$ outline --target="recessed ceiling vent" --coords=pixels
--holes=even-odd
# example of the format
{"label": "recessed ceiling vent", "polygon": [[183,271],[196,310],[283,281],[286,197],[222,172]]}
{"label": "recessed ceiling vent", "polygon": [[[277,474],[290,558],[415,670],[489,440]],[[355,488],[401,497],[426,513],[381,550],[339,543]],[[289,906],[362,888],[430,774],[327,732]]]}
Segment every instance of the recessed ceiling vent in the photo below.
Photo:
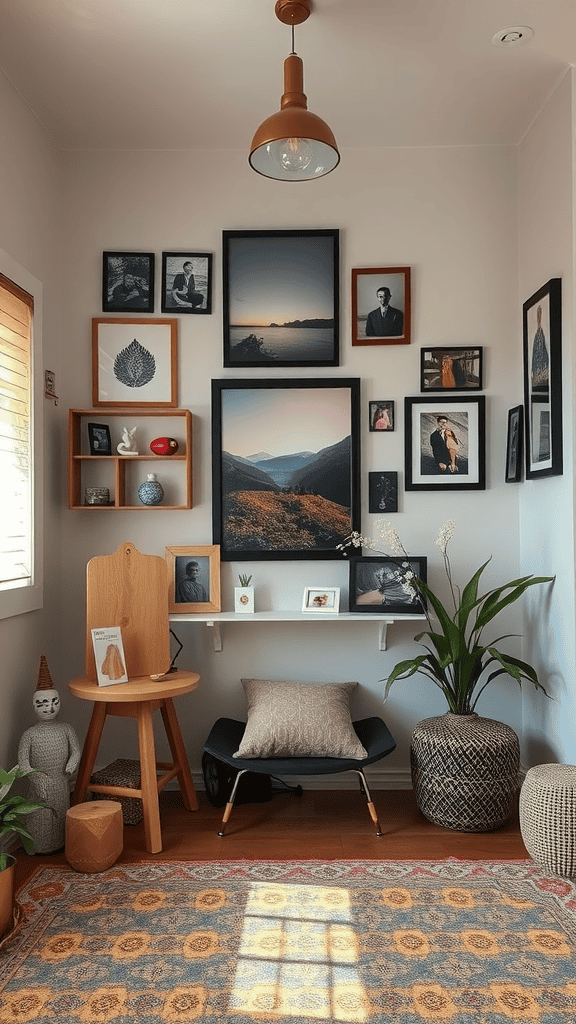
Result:
{"label": "recessed ceiling vent", "polygon": [[515,26],[498,32],[492,37],[492,42],[494,46],[511,48],[523,45],[529,41],[533,37],[534,33],[530,27],[524,26]]}

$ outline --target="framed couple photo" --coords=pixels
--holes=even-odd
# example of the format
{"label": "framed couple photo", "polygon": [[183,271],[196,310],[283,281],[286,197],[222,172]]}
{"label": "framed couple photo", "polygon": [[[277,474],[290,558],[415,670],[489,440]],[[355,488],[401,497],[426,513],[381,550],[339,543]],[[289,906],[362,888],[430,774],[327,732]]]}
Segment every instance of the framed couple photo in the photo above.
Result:
{"label": "framed couple photo", "polygon": [[438,397],[405,397],[405,489],[417,491],[456,490],[485,490],[485,396],[444,396]]}

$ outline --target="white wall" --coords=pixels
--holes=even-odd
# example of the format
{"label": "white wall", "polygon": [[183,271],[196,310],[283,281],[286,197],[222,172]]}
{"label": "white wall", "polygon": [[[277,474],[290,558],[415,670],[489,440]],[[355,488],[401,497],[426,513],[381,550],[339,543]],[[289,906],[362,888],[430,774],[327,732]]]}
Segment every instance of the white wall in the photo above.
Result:
{"label": "white wall", "polygon": [[517,358],[522,363],[522,304],[553,276],[562,278],[562,342],[564,469],[563,476],[525,481],[520,490],[521,571],[557,575],[550,602],[550,617],[542,614],[541,595],[530,594],[525,606],[526,658],[541,670],[542,678],[554,701],[542,701],[527,689],[524,698],[524,731],[523,760],[527,765],[551,761],[576,762],[576,736],[574,730],[576,699],[574,560],[574,470],[573,466],[574,412],[574,183],[573,170],[574,106],[573,95],[575,71],[568,72],[527,135],[519,150],[518,200],[519,222],[519,315],[515,330]]}
{"label": "white wall", "polygon": [[[61,344],[62,330],[60,276],[61,242],[59,156],[42,129],[4,76],[0,75],[0,248],[43,285],[43,344],[44,366],[56,372],[58,388],[62,381]],[[0,621],[0,766],[10,767],[16,762],[18,741],[22,731],[33,723],[32,698],[37,683],[40,654],[46,653],[55,683],[63,684],[61,651],[67,642],[59,614],[60,524],[62,500],[60,484],[65,438],[61,431],[66,415],[63,404],[57,410],[52,402],[44,401],[38,411],[44,418],[44,550],[45,556],[44,609]]]}
{"label": "white wall", "polygon": [[[390,517],[411,554],[428,555],[431,583],[446,594],[439,550],[433,543],[442,522],[452,517],[458,525],[452,548],[454,575],[464,582],[490,554],[494,555],[485,580],[491,586],[518,573],[518,487],[503,484],[507,410],[523,398],[517,340],[517,229],[515,148],[477,148],[345,151],[338,171],[320,181],[295,186],[267,181],[249,170],[245,152],[162,152],[78,153],[65,156],[65,301],[63,405],[89,407],[91,391],[90,318],[101,315],[101,262],[103,250],[154,250],[160,267],[162,250],[211,251],[215,256],[213,316],[179,317],[179,406],[191,408],[194,416],[195,506],[190,512],[64,512],[63,573],[64,675],[84,672],[84,585],[86,561],[96,554],[110,552],[129,539],[143,552],[163,554],[165,545],[211,543],[211,461],[210,378],[267,376],[268,370],[223,370],[222,365],[221,231],[225,229],[338,227],[341,231],[342,360],[334,371],[283,371],[276,376],[356,376],[362,379],[362,483],[364,532],[370,533],[374,518],[366,513],[368,470],[399,470],[400,512]],[[382,679],[396,662],[414,650],[414,628],[400,623],[389,631],[389,651],[378,653],[376,625],[234,626],[225,631],[223,653],[213,652],[209,630],[197,624],[177,627],[185,646],[178,663],[201,671],[201,689],[180,702],[179,711],[192,767],[198,770],[203,741],[218,715],[243,716],[244,705],[239,679],[245,676],[320,680],[355,679],[361,684],[354,710],[359,715],[381,713]],[[440,344],[484,346],[487,407],[487,490],[453,493],[403,493],[403,396],[419,394],[420,347]],[[350,348],[350,268],[411,265],[413,277],[413,331],[411,347]],[[320,583],[348,586],[345,562],[262,562],[222,566],[224,609],[231,608],[235,571],[253,572],[257,608],[276,606],[299,608],[304,585]],[[394,772],[407,770],[410,729],[420,718],[444,711],[443,697],[428,683],[412,680],[394,687],[385,714],[399,748],[381,767]],[[515,688],[496,685],[484,695],[478,710],[521,728],[521,703]],[[367,402],[381,397],[396,400],[397,430],[390,435],[368,434]],[[136,746],[125,725],[110,725],[100,760],[131,754]],[[520,609],[513,610],[497,632],[520,632]],[[66,707],[83,735],[89,708]],[[66,502],[64,467],[60,500]]]}

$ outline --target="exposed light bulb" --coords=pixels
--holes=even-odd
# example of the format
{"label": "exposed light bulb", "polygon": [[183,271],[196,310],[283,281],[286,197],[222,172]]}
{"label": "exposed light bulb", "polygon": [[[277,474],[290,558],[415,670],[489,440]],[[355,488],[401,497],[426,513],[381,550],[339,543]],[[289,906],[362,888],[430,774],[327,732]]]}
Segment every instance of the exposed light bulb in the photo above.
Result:
{"label": "exposed light bulb", "polygon": [[304,139],[296,138],[290,138],[279,142],[279,156],[282,167],[287,171],[291,173],[298,173],[306,170],[312,159],[312,151],[310,146]]}

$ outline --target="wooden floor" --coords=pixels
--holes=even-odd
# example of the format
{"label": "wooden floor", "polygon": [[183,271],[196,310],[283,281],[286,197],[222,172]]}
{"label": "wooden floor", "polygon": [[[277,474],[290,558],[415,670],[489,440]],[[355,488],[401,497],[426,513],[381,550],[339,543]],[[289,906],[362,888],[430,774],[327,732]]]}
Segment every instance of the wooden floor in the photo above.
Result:
{"label": "wooden floor", "polygon": [[[377,837],[360,790],[332,791],[307,790],[301,798],[285,791],[266,803],[234,806],[224,838],[217,835],[223,810],[211,806],[202,791],[198,793],[200,808],[192,813],[185,810],[179,792],[165,792],[160,795],[163,851],[155,855],[147,854],[142,824],[124,827],[124,851],[118,863],[148,862],[157,860],[288,859],[442,859],[448,857],[467,859],[523,859],[528,857],[519,832],[517,808],[508,824],[497,832],[473,834],[450,831],[431,824],[417,811],[412,790],[372,792],[383,833],[381,838]],[[16,882],[18,889],[41,864],[66,864],[63,851],[50,855],[27,856],[21,851],[17,859]]]}

